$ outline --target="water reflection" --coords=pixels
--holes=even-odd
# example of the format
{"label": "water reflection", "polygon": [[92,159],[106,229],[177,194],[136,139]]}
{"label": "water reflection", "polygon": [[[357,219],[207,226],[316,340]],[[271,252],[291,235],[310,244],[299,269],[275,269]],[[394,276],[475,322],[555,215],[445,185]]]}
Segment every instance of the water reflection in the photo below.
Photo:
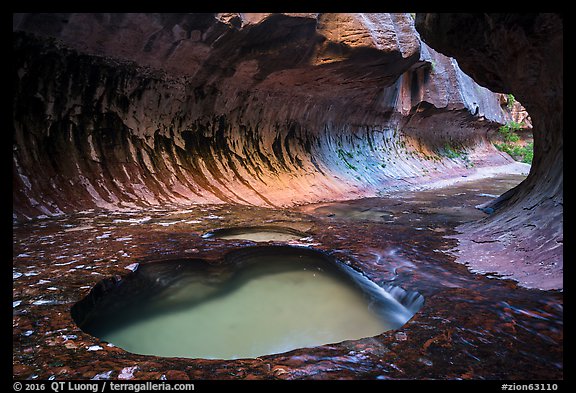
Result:
{"label": "water reflection", "polygon": [[282,242],[307,238],[309,235],[305,233],[288,227],[270,226],[252,226],[248,227],[241,227],[221,228],[205,233],[202,237],[206,239],[215,238],[229,240],[247,240],[255,242],[272,242],[270,241]]}

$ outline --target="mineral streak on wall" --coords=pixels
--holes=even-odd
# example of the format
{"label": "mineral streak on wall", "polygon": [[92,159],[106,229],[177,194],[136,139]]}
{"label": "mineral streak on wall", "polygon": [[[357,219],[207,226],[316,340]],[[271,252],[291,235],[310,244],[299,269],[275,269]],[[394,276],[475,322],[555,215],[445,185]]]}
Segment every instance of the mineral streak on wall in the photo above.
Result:
{"label": "mineral streak on wall", "polygon": [[380,192],[465,173],[473,166],[506,164],[510,159],[496,152],[485,136],[507,120],[497,96],[479,85],[461,71],[456,61],[434,51],[421,41],[410,14],[15,14],[13,21],[14,68],[13,135],[13,194],[14,220],[95,208],[114,209],[197,203],[234,203],[275,206],[372,196]]}

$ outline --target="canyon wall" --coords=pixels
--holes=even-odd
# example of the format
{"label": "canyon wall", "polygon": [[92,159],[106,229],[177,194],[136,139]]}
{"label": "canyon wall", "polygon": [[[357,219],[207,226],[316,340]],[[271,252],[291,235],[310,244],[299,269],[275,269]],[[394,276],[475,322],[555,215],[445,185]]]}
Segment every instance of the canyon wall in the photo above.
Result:
{"label": "canyon wall", "polygon": [[416,25],[424,40],[442,53],[457,59],[463,70],[482,85],[496,92],[513,94],[527,110],[531,117],[534,137],[534,157],[528,178],[516,187],[484,206],[487,211],[496,211],[483,220],[461,226],[459,260],[480,271],[498,271],[505,275],[511,274],[520,275],[525,285],[549,289],[563,287],[563,252],[563,18],[561,14],[418,14]]}
{"label": "canyon wall", "polygon": [[124,209],[197,203],[235,203],[276,206],[362,197],[467,173],[485,165],[507,164],[510,158],[496,151],[485,135],[506,121],[498,97],[465,75],[454,60],[434,51],[421,41],[409,14],[14,14],[13,19],[14,58],[13,145],[13,208],[15,221],[95,208]]}

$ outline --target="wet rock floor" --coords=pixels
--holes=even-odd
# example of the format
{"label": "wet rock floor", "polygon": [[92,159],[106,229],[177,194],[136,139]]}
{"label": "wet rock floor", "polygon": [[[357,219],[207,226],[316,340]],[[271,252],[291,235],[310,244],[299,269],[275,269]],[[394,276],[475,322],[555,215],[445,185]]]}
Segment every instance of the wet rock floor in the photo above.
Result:
{"label": "wet rock floor", "polygon": [[[495,274],[479,275],[456,263],[449,250],[457,244],[448,237],[457,225],[484,216],[474,206],[498,195],[518,183],[523,177],[509,175],[463,183],[440,189],[390,194],[377,198],[302,206],[291,209],[271,209],[231,205],[198,205],[187,208],[146,209],[141,211],[109,212],[90,210],[74,214],[13,225],[13,375],[15,379],[521,379],[563,379],[563,292],[525,289]],[[358,269],[379,285],[389,283],[420,292],[426,299],[423,308],[403,327],[374,337],[250,359],[220,360],[165,358],[132,354],[84,333],[75,324],[70,315],[70,307],[84,297],[96,283],[105,278],[130,274],[135,266],[148,260],[184,257],[196,257],[216,260],[229,250],[255,243],[245,240],[204,239],[202,234],[218,228],[255,225],[286,226],[311,235],[288,243],[326,251]]]}

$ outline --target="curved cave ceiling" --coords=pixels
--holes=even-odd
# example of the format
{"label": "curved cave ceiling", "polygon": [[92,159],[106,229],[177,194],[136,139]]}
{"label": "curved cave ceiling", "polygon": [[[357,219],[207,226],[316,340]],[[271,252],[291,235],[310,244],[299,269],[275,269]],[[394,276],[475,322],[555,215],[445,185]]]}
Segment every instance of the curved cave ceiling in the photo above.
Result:
{"label": "curved cave ceiling", "polygon": [[[226,13],[219,14],[85,13],[13,14],[12,194],[13,198],[13,377],[20,380],[87,379],[193,380],[226,379],[423,379],[557,380],[563,378],[563,16],[556,14],[462,14]],[[227,360],[138,355],[79,329],[94,304],[119,306],[118,298],[105,296],[115,289],[122,300],[139,302],[180,277],[181,267],[213,284],[260,251],[273,256],[288,248],[297,254],[320,253],[362,277],[372,291],[399,302],[417,300],[418,312],[399,328],[368,337],[250,358]],[[529,111],[534,139],[534,157],[531,167],[494,148],[499,127],[515,119],[504,98],[511,94]],[[290,293],[273,302],[270,314],[280,312]],[[258,313],[261,300],[271,298],[264,292],[254,297]],[[238,338],[233,323],[224,342]],[[163,260],[168,268],[147,277]],[[182,332],[190,334],[189,324],[181,324]]]}
{"label": "curved cave ceiling", "polygon": [[[13,18],[15,95],[13,109],[13,201],[15,221],[94,208],[110,209],[197,203],[233,203],[277,207],[313,202],[375,196],[388,189],[400,189],[466,173],[469,163],[442,155],[445,145],[465,151],[477,167],[509,164],[511,160],[495,151],[486,135],[508,120],[495,92],[514,94],[528,110],[533,121],[535,144],[534,160],[528,179],[490,204],[497,212],[464,228],[460,243],[469,245],[459,258],[471,260],[476,252],[502,255],[529,253],[536,261],[562,257],[563,128],[562,113],[562,17],[554,14],[531,15],[487,14],[418,14],[415,23],[410,14],[15,14]],[[499,241],[503,248],[489,251],[474,248],[476,244]]]}

